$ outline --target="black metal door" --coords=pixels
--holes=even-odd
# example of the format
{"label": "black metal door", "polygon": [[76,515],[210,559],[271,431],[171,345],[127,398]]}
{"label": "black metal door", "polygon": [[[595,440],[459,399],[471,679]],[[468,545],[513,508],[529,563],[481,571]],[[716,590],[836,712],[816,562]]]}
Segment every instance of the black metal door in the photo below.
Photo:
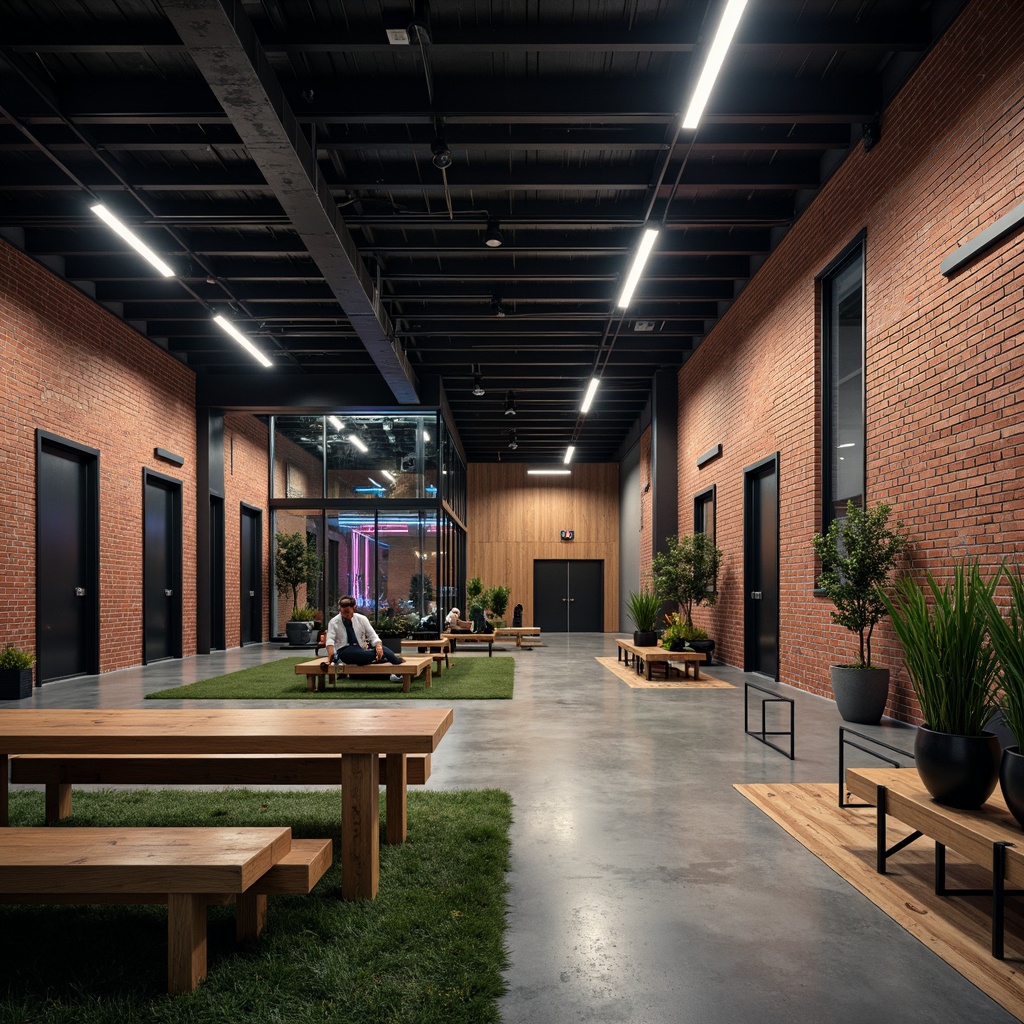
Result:
{"label": "black metal door", "polygon": [[178,656],[181,652],[182,579],[181,562],[181,488],[178,482],[146,471],[144,478],[144,541],[143,558],[144,580],[144,658],[146,663]]}
{"label": "black metal door", "polygon": [[210,641],[212,649],[226,650],[225,595],[225,527],[223,498],[211,495],[210,504]]}
{"label": "black metal door", "polygon": [[599,560],[539,560],[534,560],[534,623],[544,632],[578,632],[603,630],[603,562]]}
{"label": "black metal door", "polygon": [[262,604],[261,513],[257,510],[243,506],[241,510],[240,575],[240,603],[241,613],[240,642],[243,646],[248,643],[258,643],[262,641]]}
{"label": "black metal door", "polygon": [[745,669],[779,679],[779,562],[778,457],[774,456],[745,471]]}
{"label": "black metal door", "polygon": [[98,473],[98,452],[70,445],[40,432],[37,436],[37,682],[99,672]]}

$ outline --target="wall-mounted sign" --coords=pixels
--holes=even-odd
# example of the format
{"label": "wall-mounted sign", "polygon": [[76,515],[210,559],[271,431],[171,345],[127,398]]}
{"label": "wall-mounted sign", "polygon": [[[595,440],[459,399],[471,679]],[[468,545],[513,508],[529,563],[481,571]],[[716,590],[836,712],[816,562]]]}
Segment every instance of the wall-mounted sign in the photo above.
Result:
{"label": "wall-mounted sign", "polygon": [[574,530],[561,530],[560,536],[563,541],[567,540],[570,541],[574,539]]}

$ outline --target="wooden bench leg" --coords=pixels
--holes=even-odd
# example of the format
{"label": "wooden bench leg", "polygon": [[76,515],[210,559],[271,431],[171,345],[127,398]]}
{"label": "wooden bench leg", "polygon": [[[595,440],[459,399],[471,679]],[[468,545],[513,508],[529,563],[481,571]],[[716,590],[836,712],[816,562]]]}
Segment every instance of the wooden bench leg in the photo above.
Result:
{"label": "wooden bench leg", "polygon": [[341,847],[342,873],[342,899],[373,899],[378,891],[379,875],[379,766],[377,753],[346,753],[342,758],[342,824]]}
{"label": "wooden bench leg", "polygon": [[430,664],[428,664],[425,670],[425,688],[431,688],[432,672],[432,668]]}
{"label": "wooden bench leg", "polygon": [[405,842],[407,837],[407,759],[405,754],[390,753],[386,758],[387,783],[386,788],[386,840],[388,844],[400,844]]}
{"label": "wooden bench leg", "polygon": [[267,923],[267,894],[240,893],[236,899],[236,940],[240,943],[253,941],[265,930]]}
{"label": "wooden bench leg", "polygon": [[9,825],[9,797],[8,793],[9,767],[9,757],[7,753],[0,753],[0,826],[5,827]]}
{"label": "wooden bench leg", "polygon": [[699,661],[692,661],[693,671],[693,676],[694,680],[700,680],[700,674]]}
{"label": "wooden bench leg", "polygon": [[47,824],[55,824],[69,817],[72,812],[72,785],[67,783],[45,783],[45,820]]}
{"label": "wooden bench leg", "polygon": [[168,897],[168,992],[173,995],[191,991],[207,976],[206,901],[202,895],[171,893]]}

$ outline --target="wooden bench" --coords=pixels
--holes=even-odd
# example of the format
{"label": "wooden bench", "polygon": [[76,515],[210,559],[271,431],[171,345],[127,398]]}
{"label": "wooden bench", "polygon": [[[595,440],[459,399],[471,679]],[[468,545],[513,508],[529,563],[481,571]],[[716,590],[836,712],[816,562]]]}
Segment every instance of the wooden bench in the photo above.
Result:
{"label": "wooden bench", "polygon": [[400,644],[402,651],[415,649],[420,654],[429,653],[433,659],[436,672],[440,674],[443,660],[444,666],[450,666],[451,642],[445,638],[429,640],[419,640],[408,638],[401,638]]}
{"label": "wooden bench", "polygon": [[533,640],[539,640],[541,632],[540,627],[532,626],[525,626],[521,627],[496,627],[495,632],[495,638],[508,637],[514,637],[516,642],[516,647],[522,647],[524,639],[528,644]]}
{"label": "wooden bench", "polygon": [[207,976],[206,909],[210,903],[236,902],[236,935],[241,942],[255,939],[267,925],[267,895],[309,892],[332,863],[331,839],[292,840],[290,828],[154,828],[84,827],[71,829],[7,828],[0,830],[0,903],[166,903],[168,907],[167,969],[169,994],[190,992]]}
{"label": "wooden bench", "polygon": [[[918,838],[926,837],[935,841],[935,891],[937,895],[992,895],[992,957],[1003,959],[1005,894],[1011,889],[1021,890],[1024,886],[1024,849],[1021,845],[1021,829],[1010,813],[998,789],[979,810],[961,810],[936,803],[925,788],[915,767],[870,769],[848,768],[846,774],[846,786],[850,793],[876,807],[876,871],[886,874],[888,859]],[[945,874],[945,850],[948,845],[968,860],[992,871],[992,889],[947,889]],[[911,835],[887,849],[887,818],[893,818],[914,831]]]}
{"label": "wooden bench", "polygon": [[[340,754],[169,754],[136,755],[116,754],[14,754],[9,757],[11,783],[45,785],[45,820],[50,825],[66,818],[72,813],[72,784],[118,785],[341,785]],[[380,755],[379,760],[379,783],[386,788],[386,829],[388,843],[400,843],[405,841],[406,785],[425,785],[431,773],[431,755],[406,755],[405,783],[400,769],[389,775],[389,763],[395,766],[403,755]]]}
{"label": "wooden bench", "polygon": [[616,638],[618,660],[622,660],[624,655],[627,666],[635,662],[637,672],[644,671],[646,680],[651,680],[652,664],[665,664],[665,677],[668,678],[670,665],[674,668],[681,667],[684,676],[689,676],[689,666],[693,666],[693,679],[700,680],[700,664],[705,658],[699,651],[670,651],[658,646],[650,647],[638,646],[625,638]]}
{"label": "wooden bench", "polygon": [[474,633],[461,633],[457,634],[445,633],[442,636],[450,641],[452,653],[456,653],[460,644],[466,644],[474,646],[486,644],[489,657],[493,656],[493,648],[494,634]]}
{"label": "wooden bench", "polygon": [[346,678],[376,677],[387,680],[392,674],[402,676],[403,692],[410,692],[411,680],[423,674],[425,679],[425,687],[430,689],[432,658],[430,654],[403,656],[404,661],[396,666],[384,661],[362,666],[341,664],[331,665],[321,659],[316,659],[300,663],[295,666],[296,674],[306,676],[307,690],[324,692],[328,679],[335,686],[339,677]]}

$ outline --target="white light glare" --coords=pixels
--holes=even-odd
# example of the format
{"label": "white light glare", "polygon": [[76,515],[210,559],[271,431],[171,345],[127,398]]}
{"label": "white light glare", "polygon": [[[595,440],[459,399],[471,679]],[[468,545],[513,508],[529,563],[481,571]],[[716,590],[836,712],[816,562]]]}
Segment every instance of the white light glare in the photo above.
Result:
{"label": "white light glare", "polygon": [[599,378],[591,378],[581,406],[581,412],[584,413],[588,412],[595,396],[599,383]]}
{"label": "white light glare", "polygon": [[137,236],[102,204],[96,204],[89,208],[116,233],[138,252],[165,277],[174,277],[175,273],[168,264],[158,256]]}
{"label": "white light glare", "polygon": [[563,460],[564,464],[569,464],[573,457],[575,449],[575,445],[569,445],[567,449]]}
{"label": "white light glare", "polygon": [[336,416],[329,414],[328,419],[331,425],[339,432],[345,428],[345,423]]}
{"label": "white light glare", "polygon": [[682,121],[682,128],[690,130],[697,128],[701,117],[737,28],[741,16],[747,4],[747,0],[729,0],[703,68],[695,90]]}
{"label": "white light glare", "polygon": [[637,251],[631,268],[617,303],[620,308],[627,308],[642,274],[645,265],[659,233],[657,229],[647,228],[644,233]]}
{"label": "white light glare", "polygon": [[567,469],[527,469],[527,475],[571,475],[571,470]]}
{"label": "white light glare", "polygon": [[253,355],[263,366],[268,367],[272,365],[271,361],[253,345],[251,341],[242,334],[227,320],[222,316],[218,314],[213,319],[220,327],[243,347]]}
{"label": "white light glare", "polygon": [[396,483],[396,477],[389,471],[385,469],[382,471],[382,475],[386,476],[392,483]]}
{"label": "white light glare", "polygon": [[362,440],[357,436],[351,433],[348,437],[349,442],[359,450],[364,453],[368,452],[368,448]]}

